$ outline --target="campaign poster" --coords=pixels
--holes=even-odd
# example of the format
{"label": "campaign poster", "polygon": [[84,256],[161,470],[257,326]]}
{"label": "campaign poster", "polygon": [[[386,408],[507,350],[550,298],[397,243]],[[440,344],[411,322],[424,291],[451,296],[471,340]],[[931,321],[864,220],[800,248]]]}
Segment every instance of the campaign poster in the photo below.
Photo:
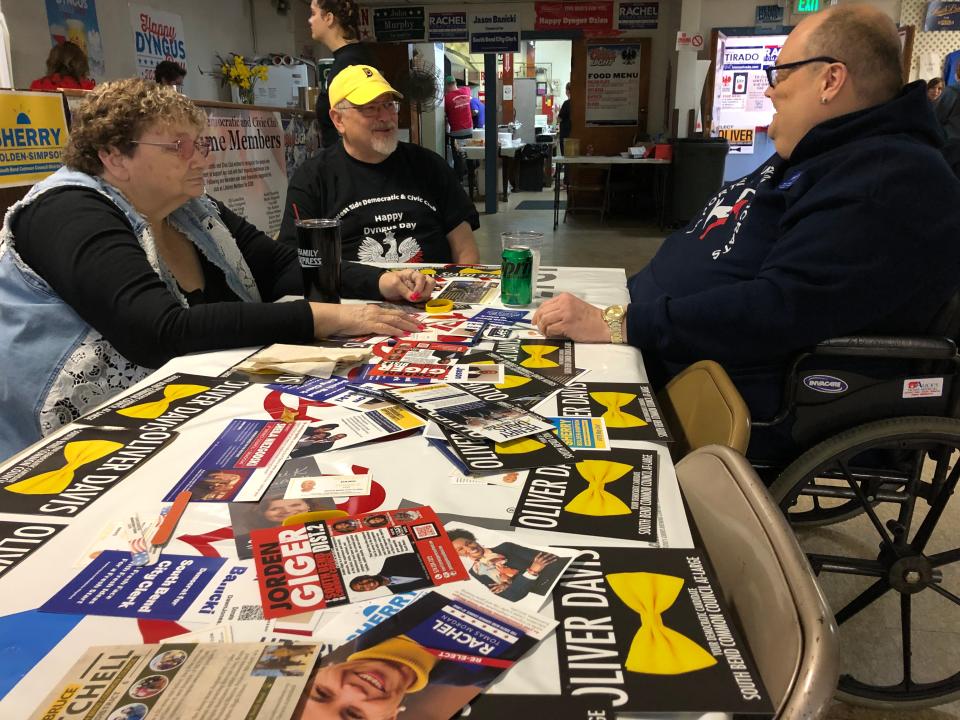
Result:
{"label": "campaign poster", "polygon": [[419,507],[390,511],[378,511],[328,520],[252,531],[251,539],[265,618],[273,618],[299,614],[467,579],[467,575],[442,525],[431,508]]}
{"label": "campaign poster", "polygon": [[442,451],[452,452],[454,465],[466,474],[478,476],[497,475],[533,468],[557,465],[572,461],[575,453],[551,430],[504,443],[492,442],[476,433],[459,433],[442,426],[442,431],[447,440],[446,447],[437,447]]}
{"label": "campaign poster", "polygon": [[[618,715],[716,712],[772,716],[773,705],[750,654],[725,603],[704,553],[697,549],[591,548],[577,548],[583,553],[570,564],[553,593],[554,616],[569,632],[556,634],[561,694],[611,699]],[[602,633],[570,632],[573,627],[585,629],[602,626]]]}
{"label": "campaign poster", "polygon": [[503,382],[486,389],[473,389],[474,393],[487,400],[505,400],[521,407],[529,409],[563,386],[561,382],[535,371],[496,353],[483,351],[473,353],[463,358],[464,362],[476,365],[493,364],[502,366],[504,370]]}
{"label": "campaign poster", "polygon": [[43,612],[173,620],[179,619],[195,600],[224,563],[225,558],[164,554],[156,564],[147,566],[133,566],[130,552],[105,549],[39,609]]}
{"label": "campaign poster", "polygon": [[523,339],[515,338],[495,341],[494,352],[522,366],[562,384],[568,382],[580,373],[575,366],[575,344],[569,340]]}
{"label": "campaign poster", "polygon": [[69,138],[61,94],[41,92],[0,90],[0,188],[31,185],[43,179],[61,167],[63,154]]}
{"label": "campaign poster", "polygon": [[79,46],[87,56],[91,74],[98,81],[106,79],[103,44],[98,23],[96,8],[96,0],[85,0],[81,2],[66,2],[62,0],[46,0],[45,4],[52,43],[54,45],[67,41]]}
{"label": "campaign poster", "polygon": [[728,139],[731,154],[752,154],[754,149],[756,129],[768,127],[775,110],[765,94],[769,84],[764,68],[775,64],[787,35],[765,35],[761,36],[723,36],[718,44],[715,66],[713,110],[711,136]]}
{"label": "campaign poster", "polygon": [[609,450],[611,446],[603,418],[589,417],[550,417],[549,420],[554,424],[556,433],[567,446],[574,450]]}
{"label": "campaign poster", "polygon": [[620,1],[618,7],[617,30],[646,30],[657,29],[659,16],[659,2],[626,2]]}
{"label": "campaign poster", "polygon": [[[575,381],[561,388],[550,402],[555,403],[556,415],[564,417],[595,417],[603,419],[610,438],[616,440],[629,440],[659,442],[671,442],[672,437],[665,423],[651,385],[644,383],[596,383]],[[545,402],[541,408],[549,414],[555,414],[546,407],[549,403]]]}
{"label": "campaign poster", "polygon": [[206,107],[208,119],[207,139],[211,144],[210,165],[205,174],[207,191],[230,209],[267,234],[272,236],[279,231],[284,208],[288,181],[284,130],[279,113],[259,110]]}
{"label": "campaign poster", "polygon": [[[383,717],[408,717],[420,720],[447,720],[513,666],[557,625],[552,620],[516,608],[489,593],[484,597],[468,589],[458,589],[452,598],[436,592],[427,592],[414,602],[323,658],[311,681],[315,686],[330,687],[335,678],[371,667],[373,661],[392,691],[384,696],[381,706]],[[330,702],[340,702],[340,682],[328,696],[308,696],[302,717],[318,716]]]}
{"label": "campaign poster", "polygon": [[927,32],[936,31],[955,31],[960,30],[960,2],[944,0],[935,0],[927,3],[923,30]]}
{"label": "campaign poster", "polygon": [[47,442],[0,473],[0,506],[5,512],[54,517],[71,517],[78,514],[161,450],[177,436],[173,430],[114,430],[85,427],[75,427]]}
{"label": "campaign poster", "polygon": [[65,526],[57,524],[52,524],[29,521],[18,521],[0,520],[0,577],[17,565],[55,536]]}
{"label": "campaign poster", "polygon": [[535,2],[535,30],[543,31],[577,29],[588,33],[607,32],[612,29],[613,21],[613,9],[614,3],[610,2],[585,1],[587,2]]}
{"label": "campaign poster", "polygon": [[451,279],[442,290],[436,298],[450,300],[456,304],[486,304],[492,302],[498,302],[500,298],[500,279],[470,279]]}
{"label": "campaign poster", "polygon": [[193,643],[177,637],[172,643],[92,647],[83,654],[30,716],[30,720],[63,720],[95,717],[110,720],[179,720],[183,718],[220,718],[225,719],[292,718],[321,649],[317,643]]}
{"label": "campaign poster", "polygon": [[657,453],[652,451],[615,448],[605,452],[575,451],[575,461],[569,465],[535,468],[530,472],[511,521],[515,527],[634,540],[656,543],[658,535],[657,529],[658,461]]}
{"label": "campaign poster", "polygon": [[103,427],[138,428],[144,431],[174,429],[249,386],[246,381],[184,374],[174,374],[147,386],[99,409],[86,414],[77,420],[78,424]]}
{"label": "campaign poster", "polygon": [[467,21],[467,15],[465,11],[432,11],[428,12],[428,42],[460,42],[468,40]]}
{"label": "campaign poster", "polygon": [[390,405],[384,408],[334,417],[330,422],[311,424],[304,432],[291,452],[290,457],[299,458],[344,448],[420,428],[426,423],[422,419],[405,408],[397,405]]}
{"label": "campaign poster", "polygon": [[519,53],[520,28],[519,13],[515,5],[483,5],[480,10],[469,9],[468,14],[468,23],[470,54],[496,53]]}
{"label": "campaign poster", "polygon": [[640,44],[588,44],[586,50],[586,109],[585,120],[587,126],[633,126],[638,124],[641,48]]}
{"label": "campaign poster", "polygon": [[424,6],[403,6],[401,7],[379,7],[373,9],[373,26],[377,42],[423,42],[425,35]]}
{"label": "campaign poster", "polygon": [[181,15],[138,4],[129,5],[131,27],[133,34],[137,75],[145,79],[153,80],[155,66],[163,61],[172,61],[186,69],[188,62],[183,22]]}
{"label": "campaign poster", "polygon": [[308,423],[301,421],[288,422],[245,419],[232,420],[200,457],[166,495],[163,501],[172,502],[180,492],[189,490],[192,494],[191,502],[258,501],[306,431]]}
{"label": "campaign poster", "polygon": [[[338,376],[333,376],[329,378],[306,378],[302,384],[293,386],[281,384],[267,384],[269,389],[308,400],[320,407],[334,408],[335,405],[348,410],[366,411],[390,407],[389,403],[357,389],[355,385],[346,379]],[[333,414],[331,410],[324,410],[325,414]]]}

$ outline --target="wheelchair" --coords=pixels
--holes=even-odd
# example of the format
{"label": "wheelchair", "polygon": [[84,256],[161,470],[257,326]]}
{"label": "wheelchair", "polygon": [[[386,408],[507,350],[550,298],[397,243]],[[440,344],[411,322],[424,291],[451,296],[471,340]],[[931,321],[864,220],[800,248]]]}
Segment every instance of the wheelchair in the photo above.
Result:
{"label": "wheelchair", "polygon": [[953,633],[960,623],[960,538],[950,539],[942,521],[951,509],[956,522],[957,504],[948,504],[960,478],[960,358],[956,342],[960,334],[960,291],[941,309],[928,335],[912,337],[849,337],[827,340],[795,358],[785,380],[781,409],[772,420],[752,423],[754,433],[785,428],[802,451],[789,462],[750,459],[795,530],[835,614],[840,631],[842,668],[836,697],[851,704],[884,709],[912,709],[942,704],[960,698],[960,645]]}

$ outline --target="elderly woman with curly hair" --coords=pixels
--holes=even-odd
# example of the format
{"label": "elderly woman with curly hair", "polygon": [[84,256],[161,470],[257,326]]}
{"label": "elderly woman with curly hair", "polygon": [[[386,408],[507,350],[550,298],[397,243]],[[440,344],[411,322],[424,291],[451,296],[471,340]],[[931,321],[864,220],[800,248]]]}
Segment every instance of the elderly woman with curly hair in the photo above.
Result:
{"label": "elderly woman with curly hair", "polygon": [[[418,328],[410,316],[373,305],[342,306],[303,301],[271,303],[285,294],[302,294],[296,251],[277,243],[203,192],[210,147],[203,138],[207,117],[191,101],[170,88],[137,78],[104,84],[92,92],[78,110],[63,168],[33,187],[23,200],[8,210],[0,234],[0,420],[0,460],[72,420],[137,381],[172,358],[187,353],[282,342],[302,343],[333,334],[398,334]],[[347,262],[342,271],[346,294],[366,298],[407,299],[414,293],[429,294],[430,286],[414,271],[391,272]]]}

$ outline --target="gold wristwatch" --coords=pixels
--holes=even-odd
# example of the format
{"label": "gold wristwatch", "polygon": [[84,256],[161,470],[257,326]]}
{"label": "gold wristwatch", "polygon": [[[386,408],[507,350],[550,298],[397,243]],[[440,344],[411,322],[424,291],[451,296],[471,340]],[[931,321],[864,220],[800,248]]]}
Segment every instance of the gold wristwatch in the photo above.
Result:
{"label": "gold wristwatch", "polygon": [[610,328],[611,343],[620,344],[624,343],[623,321],[625,316],[625,310],[623,306],[619,305],[613,305],[606,308],[603,312],[603,318]]}

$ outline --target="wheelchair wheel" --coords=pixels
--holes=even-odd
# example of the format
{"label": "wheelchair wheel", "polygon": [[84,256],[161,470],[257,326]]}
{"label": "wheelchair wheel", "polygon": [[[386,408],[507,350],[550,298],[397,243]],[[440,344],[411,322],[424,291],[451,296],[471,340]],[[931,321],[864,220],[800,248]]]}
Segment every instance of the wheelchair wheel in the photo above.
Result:
{"label": "wheelchair wheel", "polygon": [[[849,703],[876,708],[913,709],[941,704],[960,698],[960,657],[954,635],[960,611],[960,542],[940,523],[946,513],[952,523],[960,516],[960,505],[948,503],[960,478],[960,420],[940,417],[903,417],[863,424],[816,445],[789,466],[770,490],[792,523],[795,512],[821,525],[830,516],[831,528],[798,528],[798,537],[833,609],[840,629],[842,666],[837,697]],[[802,506],[822,478],[831,478],[833,508]]]}

